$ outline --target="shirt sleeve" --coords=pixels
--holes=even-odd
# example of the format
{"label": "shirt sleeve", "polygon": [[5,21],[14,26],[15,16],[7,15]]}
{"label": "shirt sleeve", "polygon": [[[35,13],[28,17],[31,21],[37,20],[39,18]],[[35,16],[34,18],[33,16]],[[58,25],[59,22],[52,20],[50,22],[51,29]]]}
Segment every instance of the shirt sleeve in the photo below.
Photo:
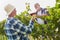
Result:
{"label": "shirt sleeve", "polygon": [[32,21],[32,18],[29,23],[27,33],[31,33],[34,27],[34,21]]}
{"label": "shirt sleeve", "polygon": [[31,19],[28,26],[24,25],[19,19],[17,25],[19,25],[20,31],[21,33],[26,34],[30,34],[31,33],[33,28],[34,28],[33,25],[34,23]]}

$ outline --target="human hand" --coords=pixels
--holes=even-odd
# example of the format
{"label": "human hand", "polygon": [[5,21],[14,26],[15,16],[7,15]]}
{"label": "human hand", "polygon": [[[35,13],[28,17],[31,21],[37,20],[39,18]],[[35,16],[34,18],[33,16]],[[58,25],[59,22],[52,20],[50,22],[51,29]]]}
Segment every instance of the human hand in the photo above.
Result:
{"label": "human hand", "polygon": [[38,17],[32,16],[32,17],[32,21],[36,21],[34,20]]}

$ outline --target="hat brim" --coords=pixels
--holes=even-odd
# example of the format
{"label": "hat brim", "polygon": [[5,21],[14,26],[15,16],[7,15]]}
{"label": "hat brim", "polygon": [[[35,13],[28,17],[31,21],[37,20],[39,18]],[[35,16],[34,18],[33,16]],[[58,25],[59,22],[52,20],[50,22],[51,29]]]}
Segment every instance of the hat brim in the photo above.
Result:
{"label": "hat brim", "polygon": [[6,15],[10,15],[15,8],[14,8]]}

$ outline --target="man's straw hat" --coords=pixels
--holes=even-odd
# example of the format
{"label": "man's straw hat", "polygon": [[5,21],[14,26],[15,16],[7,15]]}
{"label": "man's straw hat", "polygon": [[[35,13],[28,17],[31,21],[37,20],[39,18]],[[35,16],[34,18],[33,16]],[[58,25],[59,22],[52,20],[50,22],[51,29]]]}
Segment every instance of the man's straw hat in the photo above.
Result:
{"label": "man's straw hat", "polygon": [[15,8],[15,7],[9,4],[4,7],[6,8],[4,8],[7,13],[7,15],[11,14],[11,13]]}

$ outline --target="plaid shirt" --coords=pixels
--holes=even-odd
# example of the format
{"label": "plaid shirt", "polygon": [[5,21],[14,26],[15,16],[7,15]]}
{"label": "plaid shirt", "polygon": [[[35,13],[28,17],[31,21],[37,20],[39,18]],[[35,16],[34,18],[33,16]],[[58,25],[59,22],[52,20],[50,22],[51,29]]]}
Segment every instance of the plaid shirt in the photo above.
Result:
{"label": "plaid shirt", "polygon": [[5,32],[8,38],[8,40],[29,40],[27,36],[29,36],[27,35],[31,33],[33,28],[34,28],[33,25],[34,23],[31,19],[29,25],[27,26],[23,24],[20,20],[13,18],[8,18],[6,23],[5,26]]}

